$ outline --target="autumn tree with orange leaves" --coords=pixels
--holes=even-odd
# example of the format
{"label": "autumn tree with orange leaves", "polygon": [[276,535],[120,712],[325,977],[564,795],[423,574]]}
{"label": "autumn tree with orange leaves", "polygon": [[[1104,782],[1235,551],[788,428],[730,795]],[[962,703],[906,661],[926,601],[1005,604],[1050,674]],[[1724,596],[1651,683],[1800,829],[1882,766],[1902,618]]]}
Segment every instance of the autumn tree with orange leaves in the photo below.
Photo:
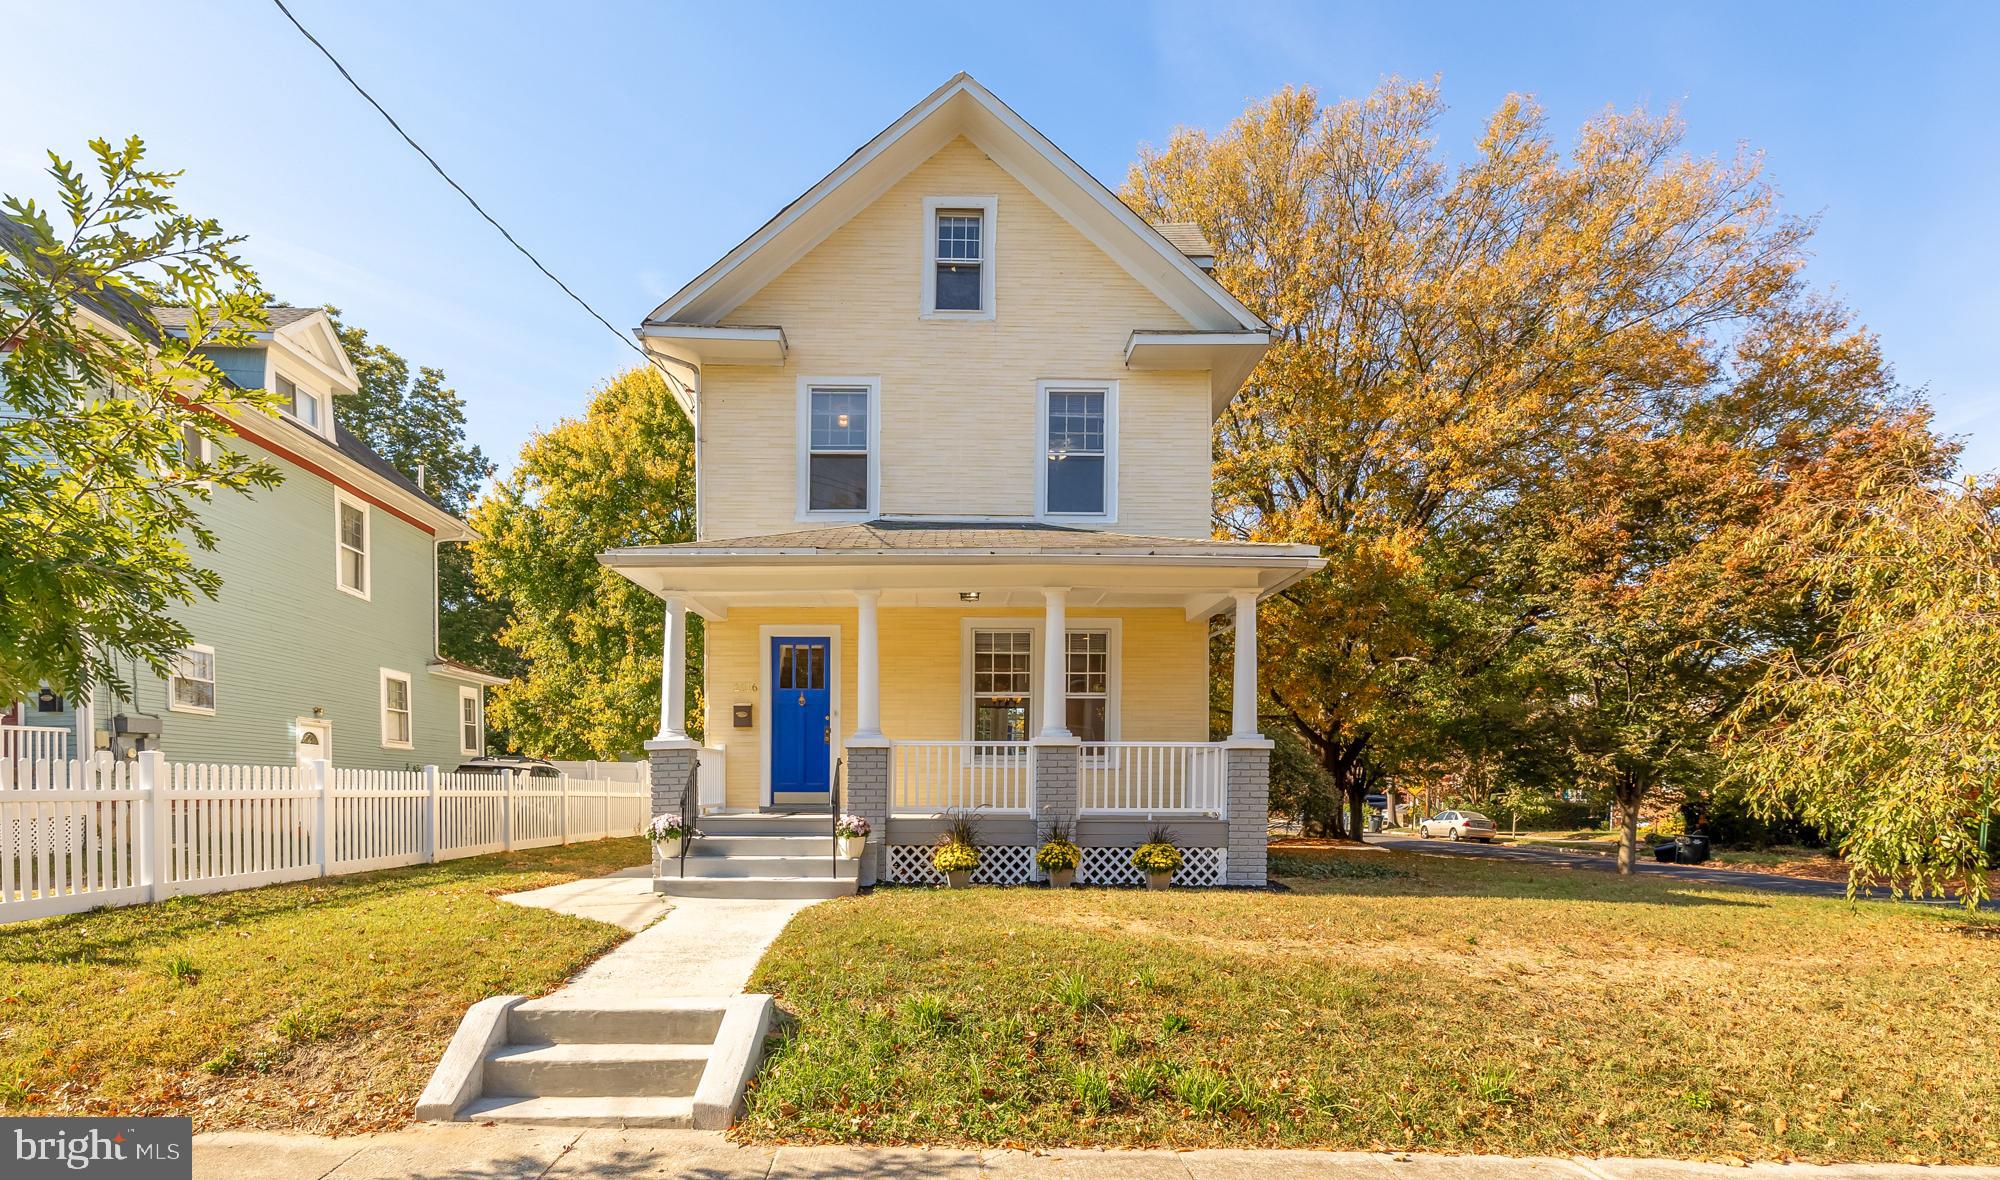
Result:
{"label": "autumn tree with orange leaves", "polygon": [[[1437,85],[1391,81],[1363,99],[1324,103],[1310,88],[1281,90],[1217,134],[1182,129],[1132,167],[1124,196],[1150,218],[1196,222],[1217,250],[1216,278],[1272,325],[1274,347],[1215,427],[1216,530],[1226,537],[1315,543],[1329,568],[1267,604],[1260,629],[1261,713],[1294,728],[1344,792],[1349,813],[1306,817],[1316,829],[1359,832],[1367,783],[1385,768],[1438,759],[1440,735],[1481,707],[1464,696],[1482,683],[1517,698],[1528,674],[1548,711],[1532,725],[1541,740],[1563,743],[1573,771],[1618,795],[1628,822],[1697,755],[1740,689],[1728,649],[1791,641],[1799,621],[1732,576],[1729,547],[1780,497],[1795,465],[1817,462],[1832,438],[1904,412],[1874,339],[1801,277],[1811,221],[1785,215],[1754,154],[1721,161],[1688,156],[1677,118],[1610,112],[1588,121],[1564,151],[1530,99],[1505,100],[1463,162],[1447,161],[1436,133],[1444,108]],[[1637,702],[1604,692],[1639,633],[1661,672],[1660,693]],[[1739,611],[1723,628],[1702,603]],[[1920,414],[1907,427],[1927,440]]]}

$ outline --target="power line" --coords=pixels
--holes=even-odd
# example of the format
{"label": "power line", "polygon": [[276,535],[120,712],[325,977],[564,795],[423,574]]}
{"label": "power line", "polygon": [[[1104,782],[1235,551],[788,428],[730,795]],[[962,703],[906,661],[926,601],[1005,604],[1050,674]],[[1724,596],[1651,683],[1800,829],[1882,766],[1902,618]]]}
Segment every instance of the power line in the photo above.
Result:
{"label": "power line", "polygon": [[445,171],[435,158],[406,132],[398,122],[353,76],[340,60],[312,33],[306,28],[281,0],[272,1],[285,17],[334,67],[352,88],[372,106],[411,148],[523,257],[625,345],[662,372],[670,382],[676,380],[657,359],[616,327],[526,248],[461,185]]}

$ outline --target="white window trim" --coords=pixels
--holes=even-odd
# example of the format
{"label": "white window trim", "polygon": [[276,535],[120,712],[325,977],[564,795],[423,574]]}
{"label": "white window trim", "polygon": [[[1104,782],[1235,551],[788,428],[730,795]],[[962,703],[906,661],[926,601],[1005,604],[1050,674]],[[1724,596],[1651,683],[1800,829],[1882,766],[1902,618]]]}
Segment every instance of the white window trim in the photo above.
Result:
{"label": "white window trim", "polygon": [[290,383],[296,393],[302,394],[315,404],[317,422],[309,422],[295,414],[290,406],[280,406],[280,413],[287,419],[301,428],[321,436],[331,437],[328,427],[331,409],[328,398],[317,390],[288,373],[278,370],[274,363],[271,367],[271,377],[270,388],[273,393],[279,393],[277,382],[282,380]]}
{"label": "white window trim", "polygon": [[760,770],[760,797],[762,806],[773,806],[772,763],[770,748],[774,669],[770,666],[772,641],[780,637],[824,638],[828,641],[829,701],[833,740],[829,742],[829,776],[844,750],[847,733],[843,720],[841,687],[844,673],[841,657],[842,628],[838,625],[792,625],[767,624],[759,626],[757,665],[758,700],[755,727],[752,731]]}
{"label": "white window trim", "polygon": [[[796,443],[796,516],[799,521],[833,521],[856,522],[871,520],[879,515],[881,452],[881,383],[879,377],[801,377],[798,382],[795,423]],[[813,389],[863,388],[867,391],[868,449],[866,507],[860,511],[834,510],[814,510],[810,508],[811,398]]]}
{"label": "white window trim", "polygon": [[[414,749],[416,731],[414,716],[414,683],[407,673],[384,667],[379,669],[380,698],[378,715],[382,747],[393,749]],[[388,722],[389,714],[387,687],[391,679],[401,679],[405,685],[410,738],[407,742],[390,739]]]}
{"label": "white window trim", "polygon": [[[1042,380],[1037,382],[1035,470],[1034,477],[1036,519],[1043,521],[1074,523],[1115,523],[1118,517],[1118,422],[1119,382],[1115,380]],[[1051,392],[1100,392],[1105,396],[1104,513],[1054,513],[1048,509],[1048,484],[1049,400]]]}
{"label": "white window trim", "polygon": [[[479,686],[461,685],[458,692],[459,706],[459,747],[462,755],[477,757],[483,753],[484,727],[483,694]],[[467,747],[464,740],[465,723],[464,714],[465,703],[468,699],[474,704],[474,723],[478,735],[473,746]]]}
{"label": "white window trim", "polygon": [[[922,231],[924,235],[920,306],[920,318],[939,320],[994,320],[996,307],[997,235],[997,195],[961,195],[957,196],[926,196],[923,202]],[[940,310],[935,307],[937,254],[936,219],[939,211],[976,210],[982,213],[981,306],[979,310]]]}
{"label": "white window trim", "polygon": [[[1045,656],[1043,644],[1044,619],[985,616],[961,616],[961,741],[974,741],[974,632],[985,630],[1028,631],[1034,636],[1031,645],[1029,742],[1040,732]],[[1106,726],[1106,742],[1119,742],[1121,730],[1122,665],[1122,619],[1077,615],[1065,619],[1065,631],[1103,631],[1109,633]]]}
{"label": "white window trim", "polygon": [[[166,694],[169,711],[196,715],[213,716],[217,711],[216,707],[203,707],[183,704],[178,701],[175,690],[175,683],[181,677],[171,673],[167,679]],[[216,659],[214,646],[205,644],[188,644],[181,650],[203,652],[211,658],[211,678],[209,682],[214,697],[219,705],[219,663]]]}
{"label": "white window trim", "polygon": [[[372,533],[372,506],[336,487],[334,494],[334,512],[333,531],[336,587],[345,593],[364,600],[372,599],[372,580],[374,551]],[[362,512],[363,538],[363,555],[362,586],[358,589],[350,587],[344,581],[343,559],[345,550],[341,532],[341,507],[349,504]]]}

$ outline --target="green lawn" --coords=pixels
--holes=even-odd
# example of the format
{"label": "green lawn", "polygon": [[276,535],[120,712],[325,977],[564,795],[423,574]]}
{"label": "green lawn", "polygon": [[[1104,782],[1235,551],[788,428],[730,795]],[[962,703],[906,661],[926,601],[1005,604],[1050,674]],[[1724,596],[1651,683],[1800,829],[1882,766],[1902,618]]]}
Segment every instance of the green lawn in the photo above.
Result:
{"label": "green lawn", "polygon": [[496,896],[643,863],[644,841],[628,839],[555,847],[0,926],[0,1110],[10,1114],[189,1114],[200,1130],[230,1127],[356,1132],[408,1121],[417,1095],[468,1004],[493,994],[544,992],[627,935],[616,927],[503,903]]}
{"label": "green lawn", "polygon": [[738,1132],[757,1139],[1047,1145],[1267,1146],[1767,1158],[1965,1161],[2000,1159],[2000,1071],[1992,1025],[2000,1005],[2000,921],[1954,911],[1755,894],[1679,881],[1417,854],[1287,854],[1288,893],[888,889],[811,908],[796,919],[762,964],[752,988],[774,991],[797,1021],[775,1044]]}

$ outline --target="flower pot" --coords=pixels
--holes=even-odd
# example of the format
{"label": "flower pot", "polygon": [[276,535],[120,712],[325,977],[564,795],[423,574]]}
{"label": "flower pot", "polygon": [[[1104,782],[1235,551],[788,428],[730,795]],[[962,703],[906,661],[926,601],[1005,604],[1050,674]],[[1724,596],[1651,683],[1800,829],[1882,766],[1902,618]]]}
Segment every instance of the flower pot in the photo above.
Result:
{"label": "flower pot", "polygon": [[952,889],[968,888],[970,884],[971,870],[955,870],[946,873],[948,885]]}
{"label": "flower pot", "polygon": [[841,840],[842,855],[849,859],[860,859],[865,851],[866,841],[866,836],[843,836]]}
{"label": "flower pot", "polygon": [[1164,891],[1170,888],[1172,876],[1172,872],[1147,872],[1147,890],[1152,891]]}
{"label": "flower pot", "polygon": [[1075,876],[1075,868],[1047,870],[1050,887],[1060,889],[1068,888],[1073,885]]}
{"label": "flower pot", "polygon": [[657,857],[662,860],[674,860],[680,856],[683,841],[680,836],[666,839],[657,839],[652,843]]}

